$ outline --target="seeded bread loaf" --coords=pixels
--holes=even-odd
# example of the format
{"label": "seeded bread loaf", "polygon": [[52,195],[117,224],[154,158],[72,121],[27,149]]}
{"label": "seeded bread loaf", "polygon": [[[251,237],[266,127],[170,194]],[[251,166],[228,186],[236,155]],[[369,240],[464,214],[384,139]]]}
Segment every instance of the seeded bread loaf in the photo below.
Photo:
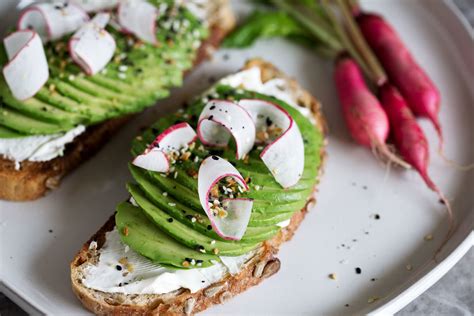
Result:
{"label": "seeded bread loaf", "polygon": [[[88,264],[94,264],[98,259],[97,249],[101,248],[105,241],[105,234],[113,229],[115,225],[115,219],[113,215],[100,230],[86,242],[71,263],[71,279],[73,291],[85,307],[97,315],[142,315],[146,314],[161,315],[190,315],[204,310],[216,304],[222,304],[234,296],[259,283],[279,271],[280,265],[279,259],[275,257],[280,245],[291,238],[306,214],[308,209],[315,201],[313,196],[300,211],[294,213],[288,226],[284,228],[274,237],[266,242],[254,256],[246,262],[242,270],[236,276],[228,275],[221,280],[195,293],[185,289],[181,289],[162,295],[131,295],[106,293],[88,288],[83,285],[84,269]],[[274,78],[285,78],[289,82],[292,91],[297,98],[299,106],[310,108],[320,132],[326,132],[326,125],[318,101],[302,88],[293,80],[287,78],[272,65],[261,60],[255,58],[246,64],[245,69],[257,66],[262,70],[262,81],[267,81]],[[91,250],[89,246],[92,241],[97,242],[97,248]],[[321,152],[321,159],[324,163],[325,152],[324,147]],[[319,175],[323,172],[321,166]]]}
{"label": "seeded bread loaf", "polygon": [[[62,178],[71,171],[100,150],[107,142],[132,116],[128,116],[112,119],[94,126],[88,127],[86,131],[78,137],[71,143],[67,145],[63,156],[44,162],[34,162],[26,161],[22,162],[20,171],[15,169],[15,162],[4,158],[0,157],[0,199],[18,201],[34,200],[43,196],[49,191],[58,187]],[[196,66],[212,54],[218,47],[223,38],[231,31],[235,24],[235,18],[231,10],[228,0],[209,1],[211,6],[209,15],[210,31],[209,37],[199,48],[194,64]]]}

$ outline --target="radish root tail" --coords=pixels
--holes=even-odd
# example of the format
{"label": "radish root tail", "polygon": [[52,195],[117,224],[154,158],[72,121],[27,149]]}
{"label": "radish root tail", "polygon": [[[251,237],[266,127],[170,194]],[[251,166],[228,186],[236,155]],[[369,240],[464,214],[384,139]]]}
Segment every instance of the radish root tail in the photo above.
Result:
{"label": "radish root tail", "polygon": [[446,156],[440,144],[440,146],[438,150],[438,152],[441,157],[444,161],[445,163],[457,170],[462,171],[469,171],[474,169],[474,163],[471,163],[467,165],[463,165],[456,162],[457,161],[452,160],[447,157]]}
{"label": "radish root tail", "polygon": [[386,144],[376,143],[374,143],[373,147],[372,145],[373,150],[377,157],[381,156],[380,155],[389,161],[394,163],[406,169],[410,169],[412,167],[406,162],[400,158],[391,151],[390,150]]}
{"label": "radish root tail", "polygon": [[434,259],[437,263],[437,257],[443,249],[446,244],[452,236],[454,234],[455,228],[455,221],[454,216],[451,205],[449,201],[441,191],[440,191],[435,185],[434,190],[438,195],[440,199],[446,207],[447,210],[449,226],[448,231],[441,244],[436,251],[434,255]]}

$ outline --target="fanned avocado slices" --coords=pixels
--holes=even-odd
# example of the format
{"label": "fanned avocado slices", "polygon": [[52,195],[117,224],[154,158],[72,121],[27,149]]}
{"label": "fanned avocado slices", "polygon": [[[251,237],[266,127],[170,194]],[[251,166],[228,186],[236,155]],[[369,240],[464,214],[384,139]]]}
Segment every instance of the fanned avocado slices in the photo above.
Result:
{"label": "fanned avocado slices", "polygon": [[[176,0],[148,0],[153,4],[158,6],[164,2],[168,4],[166,13],[159,15],[157,23],[157,37],[159,45],[155,46],[141,42],[132,36],[123,34],[108,26],[107,30],[116,40],[117,48],[111,61],[101,72],[92,76],[87,76],[71,59],[68,52],[68,41],[72,34],[57,41],[45,44],[45,48],[50,74],[48,81],[34,97],[24,101],[15,100],[2,75],[0,77],[0,138],[9,138],[40,134],[49,134],[67,131],[80,124],[87,125],[96,124],[116,117],[138,112],[152,105],[159,99],[169,95],[169,89],[182,84],[183,73],[192,67],[200,43],[209,36],[208,27],[201,22],[183,6],[179,5]],[[0,67],[8,62],[3,45],[0,45]]]}
{"label": "fanned avocado slices", "polygon": [[[227,86],[217,85],[213,96],[209,95],[195,101],[185,110],[160,119],[152,126],[135,139],[132,145],[132,155],[136,156],[142,153],[155,138],[167,128],[180,122],[186,122],[196,129],[197,119],[205,104],[205,99],[264,99],[278,104],[290,113],[300,129],[305,146],[305,165],[302,177],[296,185],[288,189],[283,189],[276,181],[259,157],[262,148],[255,146],[249,154],[249,159],[235,160],[235,145],[231,143],[225,150],[215,150],[202,146],[198,139],[187,151],[191,154],[186,159],[177,160],[168,175],[142,169],[133,165],[129,166],[134,182],[127,185],[128,190],[137,206],[130,210],[130,204],[126,202],[128,222],[133,222],[136,215],[145,227],[131,242],[132,230],[128,229],[128,235],[124,235],[125,221],[119,220],[124,212],[124,203],[117,208],[117,225],[123,242],[154,262],[168,267],[193,268],[204,266],[204,262],[188,261],[189,254],[173,251],[173,256],[166,256],[165,251],[176,246],[180,249],[216,257],[221,256],[239,256],[257,248],[265,241],[276,235],[281,228],[278,224],[290,219],[294,213],[302,209],[310,197],[317,180],[323,136],[308,119],[297,110],[285,103],[274,98],[249,91],[237,90]],[[197,190],[197,175],[201,161],[210,155],[214,154],[225,158],[238,169],[251,189],[240,196],[253,198],[254,202],[250,221],[245,234],[240,241],[229,241],[218,236],[211,226],[208,218],[201,207]],[[158,240],[167,246],[158,246]],[[137,219],[135,229],[140,230]],[[149,247],[153,242],[157,247]]]}

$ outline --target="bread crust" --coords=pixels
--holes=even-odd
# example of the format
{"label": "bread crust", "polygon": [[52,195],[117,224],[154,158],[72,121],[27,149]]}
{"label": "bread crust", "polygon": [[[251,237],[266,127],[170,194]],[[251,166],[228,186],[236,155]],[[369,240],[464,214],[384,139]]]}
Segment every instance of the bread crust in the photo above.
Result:
{"label": "bread crust", "polygon": [[[38,199],[59,186],[63,177],[98,152],[119,129],[131,119],[133,114],[106,121],[97,125],[88,127],[86,131],[66,146],[64,155],[48,161],[42,162],[22,161],[20,170],[16,170],[14,161],[0,157],[0,199],[14,201],[25,201]],[[218,47],[223,39],[233,28],[235,24],[235,19],[231,11],[228,0],[215,0],[213,4],[210,22],[210,36],[202,44],[197,53],[193,66],[196,66],[208,58]]]}
{"label": "bread crust", "polygon": [[[284,228],[270,240],[266,241],[258,253],[247,262],[241,272],[234,276],[228,275],[218,282],[195,293],[182,289],[162,295],[131,295],[106,293],[88,288],[82,285],[82,267],[97,260],[97,251],[89,249],[90,242],[96,241],[98,245],[97,249],[101,248],[105,241],[105,234],[116,226],[113,215],[100,230],[86,242],[71,263],[71,279],[73,291],[85,307],[97,315],[190,315],[204,310],[214,305],[224,303],[234,296],[259,283],[279,271],[280,265],[279,259],[275,257],[280,245],[284,242],[290,240],[311,206],[315,203],[316,185],[313,193],[306,203],[305,207],[293,215],[288,226]],[[276,77],[283,78],[287,80],[300,105],[310,109],[316,122],[317,128],[326,135],[327,127],[321,111],[320,103],[306,91],[301,88],[296,81],[287,77],[271,64],[259,59],[254,59],[247,62],[244,69],[259,67],[262,71],[262,80],[266,81]],[[318,178],[322,175],[326,152],[326,140],[321,151],[321,166],[319,170]]]}

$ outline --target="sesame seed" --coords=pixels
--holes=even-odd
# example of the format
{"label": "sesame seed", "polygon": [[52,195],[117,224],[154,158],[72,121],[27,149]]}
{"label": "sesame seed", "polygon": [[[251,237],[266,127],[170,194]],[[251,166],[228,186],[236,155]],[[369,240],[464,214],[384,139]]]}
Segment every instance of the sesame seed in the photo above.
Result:
{"label": "sesame seed", "polygon": [[413,270],[412,269],[412,265],[411,264],[407,264],[406,266],[406,270],[409,271]]}
{"label": "sesame seed", "polygon": [[210,244],[213,245],[216,243],[216,240],[212,240]]}
{"label": "sesame seed", "polygon": [[118,76],[119,79],[126,79],[127,75],[126,77],[126,74],[122,73],[119,73]]}
{"label": "sesame seed", "polygon": [[333,280],[336,280],[336,274],[335,273],[331,273],[330,275],[329,273],[329,278]]}
{"label": "sesame seed", "polygon": [[433,235],[431,234],[429,234],[425,236],[424,239],[426,241],[431,241],[433,239]]}
{"label": "sesame seed", "polygon": [[169,202],[168,205],[173,207],[177,205],[176,204],[171,202]]}
{"label": "sesame seed", "polygon": [[168,192],[163,192],[162,195],[166,197],[167,195],[168,197]]}
{"label": "sesame seed", "polygon": [[124,65],[120,65],[122,66],[118,66],[120,67],[118,68],[120,72],[124,72],[127,71],[128,67],[129,66]]}

